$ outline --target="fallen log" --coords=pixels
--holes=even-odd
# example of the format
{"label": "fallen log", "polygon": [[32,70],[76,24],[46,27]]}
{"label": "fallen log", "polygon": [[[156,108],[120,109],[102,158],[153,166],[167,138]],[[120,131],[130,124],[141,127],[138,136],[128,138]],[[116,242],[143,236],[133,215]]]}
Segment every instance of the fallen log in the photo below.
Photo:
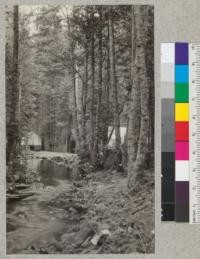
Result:
{"label": "fallen log", "polygon": [[28,184],[16,184],[15,187],[16,189],[20,190],[29,188],[31,186]]}
{"label": "fallen log", "polygon": [[6,198],[9,200],[17,200],[26,198],[35,194],[34,192],[29,192],[25,193],[11,193],[13,194],[9,193],[11,194],[6,194]]}

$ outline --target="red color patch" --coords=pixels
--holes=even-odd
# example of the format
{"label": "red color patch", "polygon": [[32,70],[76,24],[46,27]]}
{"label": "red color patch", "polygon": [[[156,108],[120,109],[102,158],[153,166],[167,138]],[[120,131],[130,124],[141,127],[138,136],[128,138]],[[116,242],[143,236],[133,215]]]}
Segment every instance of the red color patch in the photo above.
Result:
{"label": "red color patch", "polygon": [[188,141],[189,139],[189,122],[176,122],[175,125],[176,123],[175,127],[175,131],[176,141]]}

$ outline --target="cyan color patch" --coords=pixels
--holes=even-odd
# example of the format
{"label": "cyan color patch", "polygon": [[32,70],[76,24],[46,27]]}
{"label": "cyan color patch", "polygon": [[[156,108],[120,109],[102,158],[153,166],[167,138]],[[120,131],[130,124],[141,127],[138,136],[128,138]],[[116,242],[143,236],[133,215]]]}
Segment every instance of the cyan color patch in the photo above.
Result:
{"label": "cyan color patch", "polygon": [[178,83],[187,83],[189,79],[189,66],[187,65],[175,65],[175,82]]}

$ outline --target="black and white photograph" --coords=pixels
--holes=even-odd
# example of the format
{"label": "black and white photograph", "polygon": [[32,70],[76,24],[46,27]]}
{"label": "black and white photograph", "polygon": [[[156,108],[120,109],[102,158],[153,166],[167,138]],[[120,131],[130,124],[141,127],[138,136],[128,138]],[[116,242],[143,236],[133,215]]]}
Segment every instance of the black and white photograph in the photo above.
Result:
{"label": "black and white photograph", "polygon": [[7,254],[147,254],[154,253],[155,237],[154,134],[154,113],[155,107],[154,84],[154,7],[150,5],[15,5],[5,7],[5,81],[6,99],[6,234]]}

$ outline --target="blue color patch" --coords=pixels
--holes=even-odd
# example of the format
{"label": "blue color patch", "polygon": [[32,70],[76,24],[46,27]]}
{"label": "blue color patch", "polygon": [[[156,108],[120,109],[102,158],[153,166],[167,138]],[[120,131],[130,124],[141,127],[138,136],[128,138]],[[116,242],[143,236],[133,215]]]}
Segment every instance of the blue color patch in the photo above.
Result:
{"label": "blue color patch", "polygon": [[189,80],[189,69],[188,65],[175,65],[175,82],[178,83],[187,83]]}

